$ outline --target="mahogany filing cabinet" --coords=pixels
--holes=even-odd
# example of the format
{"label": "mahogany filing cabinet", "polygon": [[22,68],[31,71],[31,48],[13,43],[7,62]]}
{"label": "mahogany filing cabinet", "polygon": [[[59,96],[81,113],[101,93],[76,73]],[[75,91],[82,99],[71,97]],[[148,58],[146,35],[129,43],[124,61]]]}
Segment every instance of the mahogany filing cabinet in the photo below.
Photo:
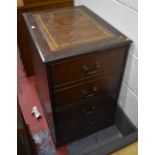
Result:
{"label": "mahogany filing cabinet", "polygon": [[84,6],[79,6],[77,7],[72,7],[60,9],[52,9],[26,13],[23,14],[26,23],[32,45],[31,46],[33,53],[33,60],[36,78],[36,86],[44,112],[56,146],[62,145],[64,144],[83,137],[108,127],[114,124],[115,112],[120,88],[124,70],[129,48],[131,43],[130,39],[121,33],[112,26]]}

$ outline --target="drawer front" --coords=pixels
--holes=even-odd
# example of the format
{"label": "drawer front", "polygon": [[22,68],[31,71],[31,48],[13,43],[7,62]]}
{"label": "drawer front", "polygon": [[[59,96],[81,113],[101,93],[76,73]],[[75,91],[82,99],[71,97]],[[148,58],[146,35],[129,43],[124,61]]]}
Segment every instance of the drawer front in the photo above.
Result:
{"label": "drawer front", "polygon": [[113,50],[109,51],[103,52],[102,51],[95,54],[91,54],[88,56],[83,57],[71,60],[71,61],[66,62],[58,63],[54,65],[51,65],[51,72],[54,86],[55,85],[60,85],[71,81],[75,81],[81,79],[87,78],[91,76],[94,76],[118,67],[122,66],[124,60],[125,52],[125,48],[122,48]]}
{"label": "drawer front", "polygon": [[121,72],[121,70],[120,70],[116,72],[113,72],[97,79],[92,80],[94,81],[89,81],[84,83],[80,83],[77,85],[72,86],[64,89],[58,90],[53,91],[54,97],[55,105],[57,108],[71,104],[79,101],[87,99],[91,99],[96,96],[115,91],[117,88],[119,83]]}
{"label": "drawer front", "polygon": [[81,121],[74,123],[75,124],[59,127],[58,127],[57,131],[58,135],[58,139],[62,139],[69,138],[79,135],[86,135],[90,133],[95,132],[98,130],[108,127],[108,126],[113,124],[114,122],[115,108],[110,106],[103,110],[98,111],[95,113],[89,116],[85,119]]}
{"label": "drawer front", "polygon": [[77,120],[91,115],[95,113],[99,110],[111,105],[116,106],[116,93],[112,93],[114,94],[108,94],[104,96],[99,97],[99,98],[94,101],[90,102],[86,104],[82,104],[78,105],[78,104],[75,106],[73,106],[65,110],[64,109],[60,109],[56,110],[55,116],[56,118],[57,123],[59,124],[70,123]]}

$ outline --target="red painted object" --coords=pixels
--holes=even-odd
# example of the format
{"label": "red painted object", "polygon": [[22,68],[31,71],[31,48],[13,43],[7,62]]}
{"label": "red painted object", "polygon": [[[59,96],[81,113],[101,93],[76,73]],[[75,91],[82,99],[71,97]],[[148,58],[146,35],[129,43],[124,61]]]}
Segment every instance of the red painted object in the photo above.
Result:
{"label": "red painted object", "polygon": [[[35,88],[35,77],[32,77],[28,79],[26,78],[24,78],[20,80],[20,92],[18,93],[20,105],[22,109],[23,114],[27,123],[29,124],[31,132],[34,134],[36,134],[36,133],[46,129],[48,128],[47,125],[40,103],[40,102],[36,93]],[[37,106],[40,113],[41,113],[42,117],[40,119],[36,119],[31,113],[33,106]]]}
{"label": "red painted object", "polygon": [[[29,126],[31,134],[34,135],[38,135],[39,137],[39,133],[45,133],[45,131],[48,131],[48,136],[47,141],[50,148],[51,146],[52,153],[48,152],[48,154],[55,155],[67,155],[68,153],[67,146],[62,147],[57,150],[55,150],[55,147],[51,137],[45,117],[40,103],[39,98],[36,91],[35,86],[35,76],[28,78],[25,75],[24,69],[20,58],[19,55],[19,51],[17,57],[18,62],[17,71],[18,90],[18,96],[19,102],[23,115],[24,118],[26,122]],[[33,106],[37,106],[38,109],[41,114],[41,118],[37,119],[31,114]],[[38,144],[36,141],[36,145],[39,153],[39,151],[43,151],[44,149],[41,145],[43,144],[41,143]],[[47,152],[46,149],[45,151]]]}

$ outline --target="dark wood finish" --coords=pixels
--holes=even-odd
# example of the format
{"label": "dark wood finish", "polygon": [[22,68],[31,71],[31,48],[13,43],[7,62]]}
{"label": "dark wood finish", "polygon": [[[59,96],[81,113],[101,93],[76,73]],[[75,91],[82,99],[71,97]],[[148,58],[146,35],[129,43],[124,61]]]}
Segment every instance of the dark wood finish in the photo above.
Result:
{"label": "dark wood finish", "polygon": [[112,50],[105,52],[100,51],[100,52],[76,59],[59,63],[57,63],[53,65],[51,65],[51,69],[53,81],[54,86],[55,85],[60,85],[60,84],[76,80],[80,80],[91,76],[97,76],[99,73],[100,75],[103,74],[105,72],[122,66],[124,60],[125,54],[124,52],[125,48],[119,48],[121,49]]}
{"label": "dark wood finish", "polygon": [[55,0],[23,0],[25,5],[33,4],[40,3],[46,3],[44,2],[48,3],[46,2],[50,3]]}
{"label": "dark wood finish", "polygon": [[[72,124],[61,127],[58,128],[58,135],[59,133],[58,139],[64,139],[68,138],[73,137],[78,134],[86,134],[90,133],[95,130],[97,131],[98,130],[102,128],[107,127],[105,124],[114,123],[115,108],[114,106],[110,106],[103,109],[99,110],[91,115],[87,116],[83,119],[80,121],[75,122]],[[103,122],[105,123],[102,123]]]}
{"label": "dark wood finish", "polygon": [[80,7],[66,8],[55,10],[50,10],[38,11],[24,14],[24,17],[30,36],[31,47],[33,52],[33,59],[37,83],[37,88],[48,123],[57,146],[74,140],[95,132],[111,125],[114,123],[114,118],[117,101],[122,79],[127,56],[131,40],[119,32],[105,21],[101,19],[89,10],[83,6],[78,6]]}
{"label": "dark wood finish", "polygon": [[73,1],[71,0],[23,0],[23,6],[21,6],[20,4],[19,9],[33,9],[29,11],[31,11],[35,9],[36,10],[38,10],[38,8],[41,9],[46,9],[55,7],[56,8],[62,7],[63,5],[65,6],[69,6],[73,5]]}
{"label": "dark wood finish", "polygon": [[93,97],[91,100],[87,100],[70,105],[67,109],[67,106],[65,109],[64,107],[56,109],[55,111],[56,117],[56,122],[61,125],[64,124],[70,123],[76,120],[81,119],[94,113],[109,106],[116,106],[116,93],[111,93],[113,94],[107,94],[102,96],[96,97],[98,98]]}
{"label": "dark wood finish", "polygon": [[[48,123],[53,136],[53,140],[57,141],[56,140],[55,133],[55,129],[54,124],[55,124],[54,120],[54,116],[52,112],[51,100],[52,100],[50,95],[51,95],[49,90],[51,89],[51,84],[49,84],[51,81],[48,76],[47,74],[49,69],[48,69],[49,67],[43,64],[44,63],[40,60],[40,56],[38,55],[36,47],[32,44],[33,58],[33,62],[35,70],[35,76],[37,84],[36,87],[37,91],[39,95],[42,106],[44,111],[45,111],[45,115],[47,122]],[[32,42],[31,38],[30,41]],[[44,93],[41,92],[44,91]]]}
{"label": "dark wood finish", "polygon": [[28,125],[26,124],[22,114],[22,112],[20,108],[19,103],[17,105],[17,154],[20,155],[37,155],[35,145],[30,132],[29,129]]}
{"label": "dark wood finish", "polygon": [[60,107],[65,106],[70,104],[81,100],[90,99],[90,100],[95,96],[100,95],[106,93],[115,91],[117,89],[120,77],[120,71],[110,73],[105,75],[98,78],[93,79],[83,83],[79,83],[68,88],[66,87],[62,89],[55,90],[53,91],[54,97],[55,106],[58,107]]}
{"label": "dark wood finish", "polygon": [[28,33],[25,27],[25,24],[22,15],[24,12],[28,12],[33,11],[47,9],[52,8],[52,9],[64,7],[71,6],[73,5],[73,1],[71,0],[22,0],[24,1],[17,4],[19,4],[17,10],[17,40],[20,52],[20,54],[24,67],[25,70],[27,74],[27,76],[30,76],[34,74],[34,71],[32,63],[31,45],[30,45],[28,37]]}

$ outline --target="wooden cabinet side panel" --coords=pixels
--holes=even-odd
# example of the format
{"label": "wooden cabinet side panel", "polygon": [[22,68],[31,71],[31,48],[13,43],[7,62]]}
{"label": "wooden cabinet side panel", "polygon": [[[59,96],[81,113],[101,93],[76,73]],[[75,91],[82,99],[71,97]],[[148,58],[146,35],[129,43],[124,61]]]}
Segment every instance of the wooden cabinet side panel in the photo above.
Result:
{"label": "wooden cabinet side panel", "polygon": [[20,53],[20,55],[24,68],[24,69],[26,72],[27,76],[35,75],[34,74],[34,72],[32,60],[32,55],[31,51],[29,38],[28,33],[28,31],[25,24],[24,20],[22,16],[22,11],[20,10],[18,10],[17,21],[18,21],[17,24],[17,40]]}
{"label": "wooden cabinet side panel", "polygon": [[122,67],[122,71],[119,82],[118,86],[117,97],[117,102],[118,100],[119,96],[122,84],[125,70],[126,65],[127,61],[127,57],[128,57],[129,50],[131,43],[130,43],[126,45],[125,48],[125,53],[123,62]]}
{"label": "wooden cabinet side panel", "polygon": [[55,140],[55,133],[54,122],[52,110],[52,105],[49,88],[47,73],[47,68],[46,64],[43,63],[36,49],[33,44],[31,45],[32,53],[33,64],[34,68],[36,81],[36,86],[37,92],[39,96],[39,97],[46,119],[51,131],[52,131],[53,137]]}

